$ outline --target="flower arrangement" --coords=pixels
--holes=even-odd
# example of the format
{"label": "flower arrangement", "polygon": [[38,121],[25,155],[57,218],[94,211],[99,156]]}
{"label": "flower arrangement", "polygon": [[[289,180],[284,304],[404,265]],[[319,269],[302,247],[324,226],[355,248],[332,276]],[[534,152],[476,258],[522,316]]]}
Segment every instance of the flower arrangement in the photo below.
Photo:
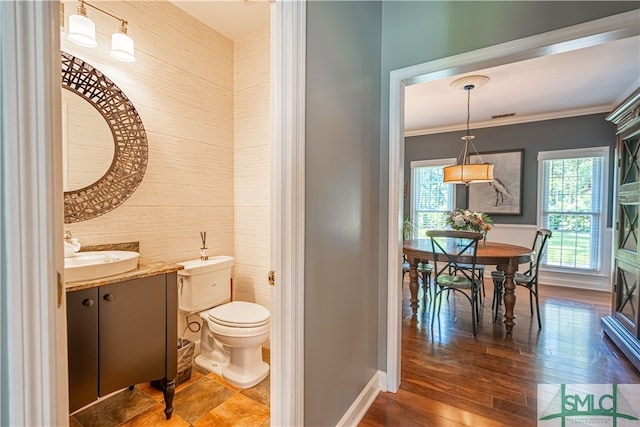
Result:
{"label": "flower arrangement", "polygon": [[493,220],[485,213],[472,212],[467,209],[457,208],[455,210],[446,212],[446,223],[451,229],[458,230],[472,231],[485,233],[492,228]]}

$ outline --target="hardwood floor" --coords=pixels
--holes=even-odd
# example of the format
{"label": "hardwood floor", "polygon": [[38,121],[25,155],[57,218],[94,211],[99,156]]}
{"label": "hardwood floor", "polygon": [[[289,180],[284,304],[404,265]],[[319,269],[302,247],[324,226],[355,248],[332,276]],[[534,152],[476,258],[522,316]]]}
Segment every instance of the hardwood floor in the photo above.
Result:
{"label": "hardwood floor", "polygon": [[540,286],[543,330],[538,330],[536,319],[529,314],[528,295],[523,288],[516,289],[516,325],[512,334],[505,334],[500,314],[498,323],[492,323],[491,301],[492,283],[487,282],[487,293],[477,336],[473,338],[469,303],[462,297],[451,294],[448,302],[445,295],[440,314],[431,326],[431,310],[422,301],[417,317],[411,317],[407,280],[403,289],[402,360],[402,379],[398,393],[380,393],[359,426],[535,426],[537,422],[537,384],[611,384],[640,384],[640,374],[600,329],[600,318],[609,314],[610,295],[606,293],[548,286]]}

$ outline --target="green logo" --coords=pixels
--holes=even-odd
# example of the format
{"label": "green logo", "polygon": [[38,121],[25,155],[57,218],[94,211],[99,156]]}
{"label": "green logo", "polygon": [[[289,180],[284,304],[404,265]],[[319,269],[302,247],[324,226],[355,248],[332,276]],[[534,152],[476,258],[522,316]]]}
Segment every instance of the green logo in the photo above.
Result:
{"label": "green logo", "polygon": [[599,425],[606,419],[610,419],[610,425],[616,427],[619,419],[635,421],[639,420],[628,401],[620,391],[617,384],[613,384],[610,393],[608,391],[599,393],[576,390],[568,391],[565,384],[561,384],[559,388],[542,414],[540,421],[559,419],[561,426],[565,427],[568,418],[571,424],[584,424],[595,422],[593,417],[599,417]]}

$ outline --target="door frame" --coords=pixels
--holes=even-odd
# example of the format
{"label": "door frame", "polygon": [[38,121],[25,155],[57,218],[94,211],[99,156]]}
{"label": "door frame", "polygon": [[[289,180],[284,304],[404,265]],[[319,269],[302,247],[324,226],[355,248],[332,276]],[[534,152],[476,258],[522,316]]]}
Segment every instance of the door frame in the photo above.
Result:
{"label": "door frame", "polygon": [[637,10],[627,12],[524,38],[433,61],[395,70],[390,73],[388,182],[389,194],[388,224],[387,331],[387,389],[394,392],[399,389],[401,375],[401,322],[402,304],[401,273],[404,165],[404,88],[410,85],[473,72],[488,68],[602,44],[638,35]]}
{"label": "door frame", "polygon": [[271,193],[272,206],[271,259],[271,270],[275,271],[275,285],[272,289],[271,352],[271,424],[279,426],[304,426],[304,281],[305,197],[305,107],[306,63],[306,0],[300,1],[276,1],[271,4],[271,167],[272,174]]}
{"label": "door frame", "polygon": [[64,425],[68,423],[66,318],[64,285],[62,281],[63,261],[63,209],[62,190],[62,140],[60,108],[61,102],[59,28],[59,2],[1,2],[0,7],[0,53],[0,122],[2,126],[0,130],[0,257],[2,261],[0,295],[0,364],[0,425]]}

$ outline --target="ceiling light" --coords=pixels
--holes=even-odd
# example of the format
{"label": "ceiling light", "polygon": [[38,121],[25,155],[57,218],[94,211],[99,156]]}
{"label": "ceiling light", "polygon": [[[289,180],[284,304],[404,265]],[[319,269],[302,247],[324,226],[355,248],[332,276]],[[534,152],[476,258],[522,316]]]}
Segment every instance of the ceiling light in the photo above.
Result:
{"label": "ceiling light", "polygon": [[[493,171],[494,165],[487,163],[483,163],[472,141],[475,137],[470,132],[469,122],[470,120],[470,92],[475,88],[485,84],[490,80],[484,76],[470,76],[454,81],[450,86],[455,89],[462,89],[467,91],[467,108],[466,135],[462,137],[464,144],[456,165],[448,166],[443,168],[444,175],[443,182],[453,184],[466,184],[488,182],[493,181]],[[480,164],[469,164],[469,144],[480,159]]]}

